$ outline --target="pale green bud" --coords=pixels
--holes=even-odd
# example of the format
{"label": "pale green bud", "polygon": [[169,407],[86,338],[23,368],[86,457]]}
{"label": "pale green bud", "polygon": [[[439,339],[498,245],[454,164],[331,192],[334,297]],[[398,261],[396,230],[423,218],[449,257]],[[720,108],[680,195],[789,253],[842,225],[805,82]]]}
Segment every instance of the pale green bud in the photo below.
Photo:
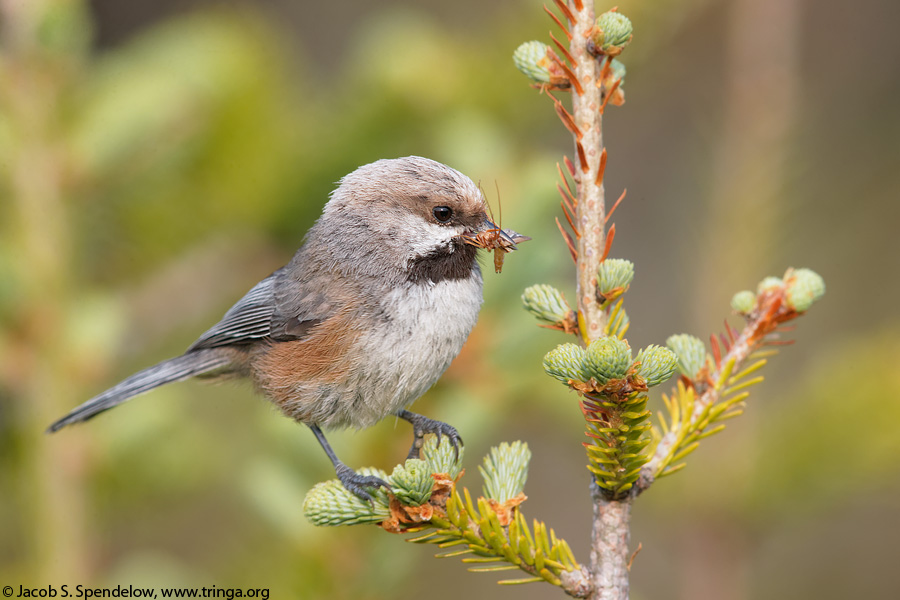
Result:
{"label": "pale green bud", "polygon": [[783,288],[785,282],[780,278],[772,276],[767,277],[759,283],[757,290],[758,293],[762,293],[765,291],[770,291]]}
{"label": "pale green bud", "polygon": [[815,272],[809,269],[802,268],[793,271],[787,282],[786,291],[786,304],[797,312],[804,312],[808,310],[813,303],[821,298],[825,292],[825,283],[822,277]]}
{"label": "pale green bud", "polygon": [[451,479],[455,479],[459,474],[462,469],[462,463],[464,455],[464,446],[458,446],[458,460],[456,457],[456,451],[447,436],[442,436],[440,446],[438,443],[436,435],[430,435],[426,437],[424,445],[422,449],[422,455],[429,469],[433,473],[447,473]]}
{"label": "pale green bud", "polygon": [[570,380],[585,381],[591,377],[585,372],[584,359],[585,351],[575,343],[565,343],[547,353],[543,360],[543,367],[549,375],[565,383]]}
{"label": "pale green bud", "polygon": [[525,308],[539,319],[553,324],[565,321],[572,310],[560,292],[552,286],[544,284],[537,284],[524,289],[522,300]]}
{"label": "pale green bud", "polygon": [[757,294],[749,290],[745,290],[737,293],[731,298],[731,306],[734,311],[741,314],[748,314],[756,307]]}
{"label": "pale green bud", "polygon": [[426,503],[430,499],[434,482],[431,470],[426,461],[419,459],[407,459],[403,465],[397,465],[394,469],[389,480],[392,485],[392,492],[401,504],[409,506],[419,506]]}
{"label": "pale green bud", "polygon": [[522,44],[516,49],[513,55],[513,60],[516,67],[527,76],[534,81],[540,83],[549,83],[551,79],[548,63],[547,53],[549,49],[548,45],[538,41],[530,41]]}
{"label": "pale green bud", "polygon": [[677,366],[680,372],[690,379],[694,380],[706,364],[707,358],[707,353],[705,345],[699,338],[686,334],[671,335],[667,340],[666,344],[675,354],[677,358]]}
{"label": "pale green bud", "polygon": [[648,387],[653,387],[658,385],[669,379],[674,373],[677,367],[677,355],[670,349],[654,345],[651,345],[639,352],[635,360],[636,363],[640,363],[637,373],[640,377],[644,379]]}
{"label": "pale green bud", "polygon": [[[391,512],[389,508],[386,494],[382,491],[373,495],[373,504],[361,499],[349,491],[337,480],[330,480],[315,485],[307,494],[303,504],[303,512],[307,519],[315,525],[320,526],[334,526],[381,522],[390,516]],[[365,474],[361,469],[360,474]]]}
{"label": "pale green bud", "polygon": [[504,442],[496,447],[492,447],[489,454],[483,459],[483,466],[478,467],[484,480],[483,493],[485,497],[496,500],[501,503],[514,498],[524,491],[531,452],[525,442],[517,441],[511,444]]}
{"label": "pale green bud", "polygon": [[598,271],[598,287],[601,294],[609,300],[611,292],[615,298],[621,294],[616,294],[612,291],[619,289],[623,293],[634,279],[634,265],[630,260],[606,258],[600,265]]}
{"label": "pale green bud", "polygon": [[595,45],[605,53],[615,55],[619,54],[631,40],[633,36],[633,27],[631,21],[624,15],[616,11],[609,11],[600,15],[596,21],[593,40]]}
{"label": "pale green bud", "polygon": [[605,384],[612,379],[623,379],[632,363],[632,354],[627,342],[613,337],[603,337],[591,343],[585,352],[584,362],[587,372],[601,384]]}

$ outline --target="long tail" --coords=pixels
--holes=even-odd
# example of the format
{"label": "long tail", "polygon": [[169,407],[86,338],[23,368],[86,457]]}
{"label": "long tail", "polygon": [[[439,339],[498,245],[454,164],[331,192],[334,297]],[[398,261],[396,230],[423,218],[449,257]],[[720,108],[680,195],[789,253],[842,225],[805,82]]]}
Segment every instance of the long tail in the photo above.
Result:
{"label": "long tail", "polygon": [[230,364],[231,360],[216,349],[189,352],[184,355],[165,361],[136,373],[118,384],[77,407],[64,417],[51,424],[46,432],[51,433],[71,424],[85,421],[138,395],[168,383],[184,380],[197,375],[225,367]]}

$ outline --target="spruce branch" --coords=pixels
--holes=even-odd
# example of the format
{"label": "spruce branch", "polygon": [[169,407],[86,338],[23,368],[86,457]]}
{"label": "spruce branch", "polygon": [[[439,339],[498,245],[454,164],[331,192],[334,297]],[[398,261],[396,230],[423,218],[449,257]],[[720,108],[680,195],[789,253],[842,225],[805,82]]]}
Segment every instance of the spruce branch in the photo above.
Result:
{"label": "spruce branch", "polygon": [[[788,269],[783,278],[767,277],[757,286],[757,293],[739,292],[732,300],[732,307],[746,319],[745,327],[739,334],[726,322],[726,335],[711,338],[713,357],[707,358],[703,345],[694,337],[683,335],[669,337],[669,344],[679,357],[678,362],[682,376],[671,396],[663,396],[669,418],[663,417],[655,436],[658,440],[652,457],[643,467],[636,485],[637,494],[643,492],[658,478],[681,470],[686,464],[679,461],[698,448],[701,440],[725,429],[723,421],[742,414],[745,400],[750,396],[748,388],[761,382],[764,378],[755,374],[767,363],[767,358],[778,352],[776,346],[791,343],[778,339],[778,332],[783,329],[783,324],[800,316],[825,294],[824,280],[816,273],[808,269]],[[766,346],[772,346],[768,351],[760,350]]]}
{"label": "spruce branch", "polygon": [[[553,76],[534,76],[530,67],[522,63],[523,45],[516,63],[553,102],[555,112],[574,140],[574,160],[564,157],[565,170],[557,163],[563,220],[556,223],[576,265],[576,317],[580,344],[563,344],[544,355],[544,371],[580,395],[579,404],[586,422],[588,469],[592,474],[594,515],[590,572],[591,598],[625,599],[629,596],[628,549],[631,502],[658,477],[684,468],[683,459],[697,448],[702,439],[724,430],[724,421],[741,413],[750,387],[763,380],[756,373],[766,363],[759,346],[783,342],[772,339],[783,323],[805,312],[825,292],[822,278],[808,269],[791,270],[782,278],[766,278],[755,293],[742,291],[731,300],[733,309],[748,320],[743,334],[726,325],[726,335],[711,338],[709,352],[703,341],[688,335],[670,336],[666,347],[649,346],[634,356],[625,337],[630,324],[623,301],[634,275],[634,265],[628,260],[609,258],[616,231],[615,224],[606,225],[625,196],[624,191],[607,215],[605,208],[604,177],[608,156],[602,142],[602,117],[608,104],[622,105],[625,67],[617,58],[634,37],[630,21],[613,8],[594,20],[593,7],[581,0],[553,0],[562,17],[545,8],[570,42],[568,52],[555,37],[550,36],[565,58],[565,62],[548,46],[531,44],[533,55],[554,69]],[[532,286],[522,298],[527,309],[551,327],[571,334],[560,292],[546,286]],[[666,410],[658,429],[651,425],[647,391],[668,379],[677,371],[681,373],[673,393],[662,396]],[[571,92],[571,111],[551,91]]]}
{"label": "spruce branch", "polygon": [[[632,39],[631,22],[613,9],[596,19],[592,2],[554,0],[562,18],[546,10],[570,41],[565,64],[556,56],[553,61],[569,81],[568,87],[556,81],[536,86],[547,92],[562,123],[573,134],[575,162],[564,156],[565,172],[559,166],[561,207],[572,234],[557,220],[557,225],[576,265],[576,315],[580,340],[587,348],[568,343],[545,356],[544,370],[583,396],[580,405],[586,421],[586,448],[595,488],[594,548],[591,555],[592,598],[628,598],[627,547],[631,489],[649,457],[646,450],[651,443],[646,405],[648,382],[659,383],[669,368],[662,364],[663,354],[655,351],[640,358],[647,364],[633,363],[631,350],[624,338],[630,324],[621,299],[634,275],[632,262],[608,258],[616,230],[613,223],[606,232],[607,220],[604,183],[607,156],[602,137],[602,116],[609,101],[618,106],[625,102],[621,86],[626,69],[615,59]],[[571,113],[549,90],[569,90],[572,95]],[[529,70],[518,65],[530,77]],[[623,200],[624,192],[613,209]]]}
{"label": "spruce branch", "polygon": [[526,499],[524,490],[531,453],[524,442],[503,443],[492,448],[479,469],[484,477],[484,495],[474,500],[467,489],[460,490],[455,483],[462,475],[462,452],[458,458],[450,442],[444,438],[439,444],[435,436],[428,436],[422,450],[422,459],[410,459],[395,468],[390,476],[376,469],[360,469],[359,473],[376,475],[391,484],[391,491],[375,490],[371,505],[347,490],[337,479],[317,484],[308,494],[304,502],[304,513],[313,524],[320,526],[375,524],[392,533],[418,533],[408,542],[433,544],[448,551],[437,557],[461,557],[473,572],[521,570],[526,577],[498,581],[505,585],[545,581],[560,587],[571,596],[585,598],[591,594],[591,582],[587,570],[577,562],[568,544],[542,522],[534,520],[530,526],[519,507]]}
{"label": "spruce branch", "polygon": [[586,436],[591,440],[584,443],[589,461],[588,470],[595,475],[595,484],[611,499],[624,499],[638,478],[642,467],[650,458],[647,449],[651,442],[647,390],[664,382],[675,373],[677,359],[675,353],[668,349],[652,345],[640,351],[634,359],[627,342],[616,337],[610,336],[593,341],[586,350],[575,344],[564,344],[549,352],[544,359],[544,368],[549,374],[582,395],[580,406],[586,422]]}

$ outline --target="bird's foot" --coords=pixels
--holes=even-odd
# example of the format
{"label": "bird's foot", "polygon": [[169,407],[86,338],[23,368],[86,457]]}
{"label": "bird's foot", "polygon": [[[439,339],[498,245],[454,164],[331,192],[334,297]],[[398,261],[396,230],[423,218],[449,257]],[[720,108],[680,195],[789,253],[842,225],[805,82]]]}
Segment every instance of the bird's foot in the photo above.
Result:
{"label": "bird's foot", "polygon": [[459,446],[463,444],[462,439],[457,430],[449,424],[407,411],[403,411],[399,416],[412,424],[414,428],[414,440],[407,458],[419,458],[421,449],[424,444],[424,436],[430,433],[436,435],[439,446],[442,440],[442,436],[446,435],[454,449],[455,459],[458,460],[459,456]]}
{"label": "bird's foot", "polygon": [[393,488],[388,483],[379,477],[362,475],[356,472],[342,463],[336,466],[336,474],[342,485],[349,491],[361,499],[368,502],[370,505],[374,505],[374,499],[367,489],[382,487],[389,491]]}

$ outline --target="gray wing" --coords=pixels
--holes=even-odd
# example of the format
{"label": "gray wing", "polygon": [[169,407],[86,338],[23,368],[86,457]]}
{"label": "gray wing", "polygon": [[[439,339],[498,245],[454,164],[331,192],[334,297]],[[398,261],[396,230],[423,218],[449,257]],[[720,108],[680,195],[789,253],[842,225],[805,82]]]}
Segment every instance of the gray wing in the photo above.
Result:
{"label": "gray wing", "polygon": [[188,351],[225,346],[246,344],[267,339],[282,341],[301,339],[310,329],[330,316],[334,308],[317,292],[310,293],[297,281],[289,276],[283,267],[260,282],[255,286],[223,316],[222,320],[207,331],[191,345]]}

